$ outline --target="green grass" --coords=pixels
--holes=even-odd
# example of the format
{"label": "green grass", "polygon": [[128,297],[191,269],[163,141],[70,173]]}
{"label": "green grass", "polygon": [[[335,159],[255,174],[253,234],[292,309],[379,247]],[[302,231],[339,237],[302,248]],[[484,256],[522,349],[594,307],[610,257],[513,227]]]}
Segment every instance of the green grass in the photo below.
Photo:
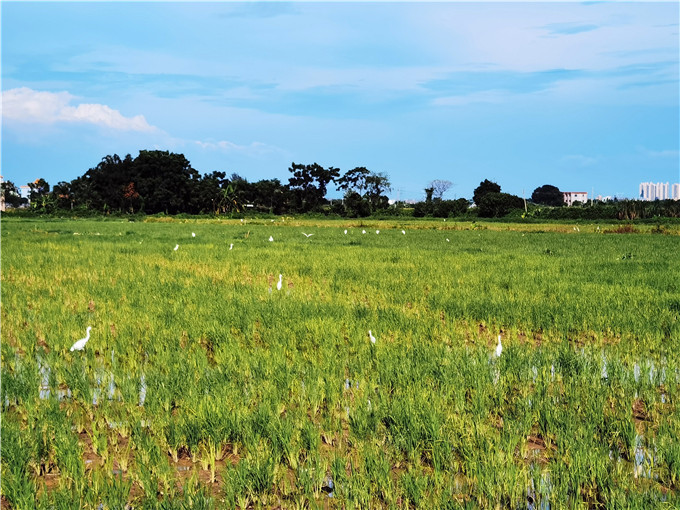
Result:
{"label": "green grass", "polygon": [[[382,222],[271,220],[224,221],[152,219],[148,222],[2,219],[2,498],[14,508],[52,508],[70,500],[82,508],[119,508],[124,500],[140,508],[222,507],[441,508],[517,508],[530,496],[558,508],[650,508],[676,505],[680,474],[679,348],[680,330],[680,238],[673,229],[656,235],[650,225],[630,234],[605,233],[620,228],[612,225],[532,225],[400,220]],[[67,350],[92,325],[91,339],[82,353]],[[500,333],[505,347],[499,360],[491,356]],[[49,387],[49,398],[40,398],[41,380]],[[275,289],[279,274],[283,274],[283,290]],[[368,339],[369,328],[377,339],[375,346]]]}

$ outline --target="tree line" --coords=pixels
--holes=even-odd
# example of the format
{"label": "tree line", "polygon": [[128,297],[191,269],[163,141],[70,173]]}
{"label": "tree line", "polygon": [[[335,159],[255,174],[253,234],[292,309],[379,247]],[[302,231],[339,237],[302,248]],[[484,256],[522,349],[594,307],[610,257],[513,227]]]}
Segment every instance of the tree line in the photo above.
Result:
{"label": "tree line", "polygon": [[302,164],[292,163],[289,169],[291,176],[286,184],[277,179],[267,179],[251,182],[235,173],[228,176],[225,172],[215,171],[201,175],[182,154],[153,150],[142,150],[137,157],[108,155],[96,166],[70,182],[62,181],[51,187],[43,178],[30,183],[28,200],[22,198],[17,187],[11,181],[3,182],[2,191],[7,205],[15,208],[30,202],[32,208],[46,212],[61,210],[84,210],[104,213],[229,214],[247,211],[281,214],[323,212],[329,204],[326,198],[328,184],[333,183],[346,194],[335,212],[350,216],[366,216],[388,207],[387,194],[391,189],[388,177],[384,174],[372,172],[363,167],[354,168],[341,175],[339,169],[333,167],[325,168],[318,164]]}
{"label": "tree line", "polygon": [[[485,178],[475,190],[472,199],[445,200],[444,196],[453,184],[446,180],[433,180],[425,190],[425,200],[411,205],[397,203],[390,206],[387,194],[392,190],[387,174],[373,172],[364,167],[356,167],[341,174],[340,169],[313,164],[292,163],[288,170],[291,174],[286,184],[277,179],[267,179],[251,182],[238,174],[215,171],[201,175],[182,154],[156,150],[141,150],[137,157],[108,155],[96,166],[70,182],[62,181],[51,187],[42,177],[29,184],[28,199],[21,197],[18,188],[10,181],[2,182],[2,196],[9,207],[20,207],[30,204],[31,209],[43,213],[55,213],[63,210],[87,213],[158,214],[228,214],[251,213],[290,214],[321,213],[352,217],[395,215],[422,217],[502,218],[508,216],[519,219],[621,219],[630,220],[660,217],[680,217],[680,201],[669,200],[652,202],[632,200],[601,202],[564,207],[563,194],[556,186],[546,184],[535,189],[529,200],[501,191],[500,185]],[[343,199],[330,201],[326,197],[330,183],[343,192]]]}

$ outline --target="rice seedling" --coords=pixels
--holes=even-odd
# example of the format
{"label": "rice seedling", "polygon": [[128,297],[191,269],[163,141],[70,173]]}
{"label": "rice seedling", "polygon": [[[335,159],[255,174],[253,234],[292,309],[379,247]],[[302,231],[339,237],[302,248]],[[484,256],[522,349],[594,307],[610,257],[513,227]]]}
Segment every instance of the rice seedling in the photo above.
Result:
{"label": "rice seedling", "polygon": [[[676,505],[680,477],[679,418],[680,268],[677,263],[677,235],[652,236],[646,228],[626,235],[598,235],[595,226],[581,225],[578,237],[571,226],[410,222],[270,220],[176,220],[124,223],[112,220],[3,220],[1,377],[3,500],[12,508],[122,508],[241,507],[434,508],[650,508]],[[90,326],[89,339],[82,350],[68,350]],[[197,236],[174,252],[171,248],[193,231]],[[299,235],[315,226],[314,237]]]}

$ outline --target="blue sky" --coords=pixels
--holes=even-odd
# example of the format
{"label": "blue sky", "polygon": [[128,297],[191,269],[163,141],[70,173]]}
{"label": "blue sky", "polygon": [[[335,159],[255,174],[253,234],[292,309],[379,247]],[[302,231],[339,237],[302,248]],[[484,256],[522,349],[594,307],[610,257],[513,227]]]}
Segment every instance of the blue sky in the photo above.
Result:
{"label": "blue sky", "polygon": [[43,177],[52,184],[80,176],[108,154],[137,155],[140,149],[161,149],[184,154],[199,172],[235,172],[251,181],[275,177],[287,182],[291,162],[339,167],[343,172],[361,165],[391,177],[393,198],[421,199],[425,187],[436,178],[454,182],[447,198],[469,197],[484,178],[499,183],[504,191],[521,195],[547,183],[565,190],[635,198],[640,181],[680,182],[678,2],[576,2],[304,3],[28,2],[1,2],[2,125],[1,173],[18,185]]}

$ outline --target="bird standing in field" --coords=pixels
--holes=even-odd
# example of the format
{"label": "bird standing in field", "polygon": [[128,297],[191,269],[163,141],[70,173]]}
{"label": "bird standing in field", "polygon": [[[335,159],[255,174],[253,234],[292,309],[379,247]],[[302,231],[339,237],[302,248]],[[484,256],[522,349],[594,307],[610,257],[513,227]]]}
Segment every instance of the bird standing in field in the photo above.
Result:
{"label": "bird standing in field", "polygon": [[345,236],[347,234],[347,230],[345,228],[344,232]]}
{"label": "bird standing in field", "polygon": [[270,236],[269,239],[270,242],[273,242],[274,241],[273,236]]}
{"label": "bird standing in field", "polygon": [[405,230],[402,230],[402,234],[405,235],[406,234]]}
{"label": "bird standing in field", "polygon": [[229,249],[230,250],[234,249],[233,248],[233,243],[231,243]]}
{"label": "bird standing in field", "polygon": [[196,237],[196,235],[193,231],[192,233],[192,237]]}
{"label": "bird standing in field", "polygon": [[89,325],[86,330],[86,337],[81,339],[74,343],[72,347],[70,349],[71,352],[75,350],[83,350],[90,337],[90,330],[92,329]]}
{"label": "bird standing in field", "polygon": [[374,344],[376,343],[376,339],[372,334],[371,330],[369,330],[369,337],[372,344]]}
{"label": "bird standing in field", "polygon": [[179,245],[177,244],[174,249],[174,251],[177,251],[179,247]]}
{"label": "bird standing in field", "polygon": [[279,275],[279,280],[277,284],[277,290],[280,291],[282,287],[282,274]]}
{"label": "bird standing in field", "polygon": [[498,338],[498,343],[496,347],[495,352],[496,357],[500,357],[502,352],[503,348],[501,341],[501,336],[499,333]]}

